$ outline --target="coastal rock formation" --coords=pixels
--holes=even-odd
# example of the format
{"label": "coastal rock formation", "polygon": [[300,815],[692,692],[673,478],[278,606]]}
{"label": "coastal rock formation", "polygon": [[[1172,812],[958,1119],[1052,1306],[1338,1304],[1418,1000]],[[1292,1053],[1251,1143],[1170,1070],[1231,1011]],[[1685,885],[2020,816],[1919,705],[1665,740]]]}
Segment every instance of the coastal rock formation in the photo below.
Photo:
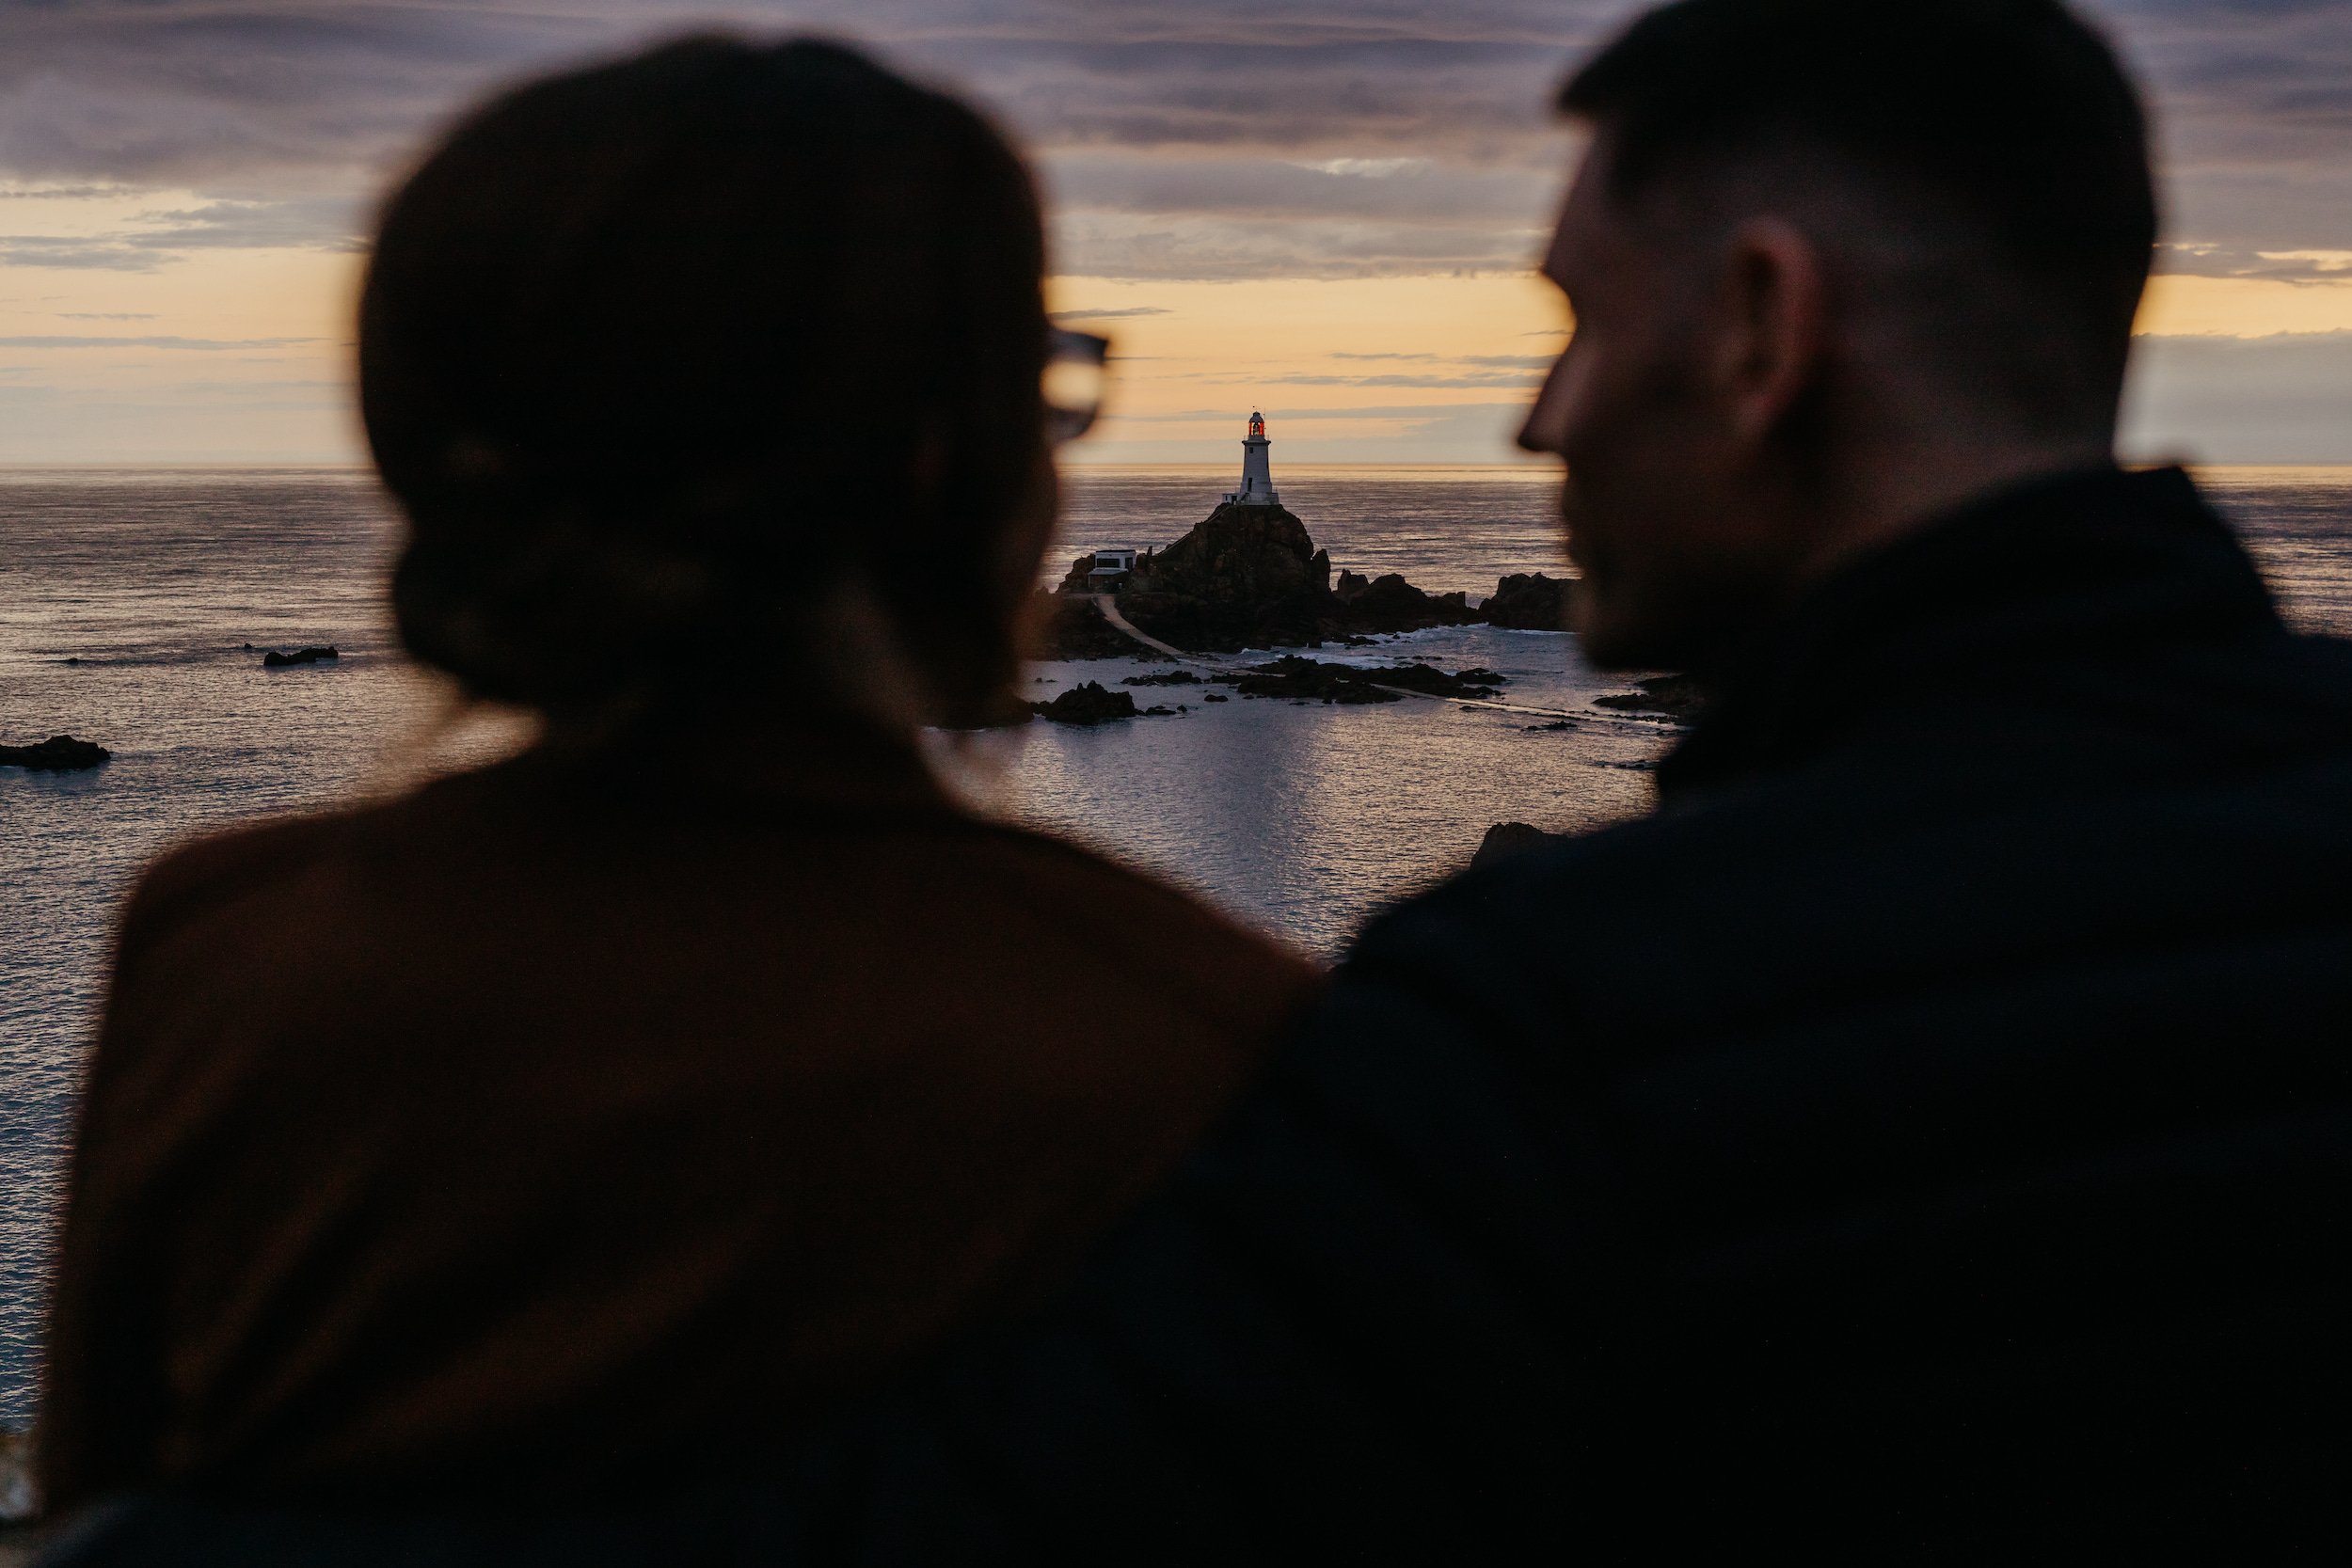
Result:
{"label": "coastal rock formation", "polygon": [[305,646],[290,654],[273,650],[266,653],[262,661],[263,668],[275,668],[313,664],[325,661],[338,660],[340,657],[337,646]]}
{"label": "coastal rock formation", "polygon": [[1504,677],[1479,667],[1450,674],[1428,665],[1411,664],[1369,669],[1319,661],[1293,656],[1251,667],[1241,673],[1215,677],[1219,683],[1232,685],[1243,696],[1286,698],[1341,704],[1375,704],[1400,701],[1407,693],[1442,697],[1491,697]]}
{"label": "coastal rock formation", "polygon": [[[1356,635],[1391,634],[1437,626],[1474,624],[1483,619],[1482,612],[1468,608],[1466,593],[1430,594],[1413,586],[1401,574],[1385,574],[1353,592],[1334,594],[1340,605],[1340,626]],[[1357,573],[1343,575],[1362,581]]]}
{"label": "coastal rock formation", "polygon": [[1710,693],[1691,675],[1676,673],[1645,678],[1634,683],[1638,690],[1632,693],[1604,695],[1594,699],[1595,706],[1673,720],[1686,724],[1695,720],[1708,702]]}
{"label": "coastal rock formation", "polygon": [[1549,832],[1521,822],[1506,822],[1494,825],[1488,829],[1470,863],[1475,868],[1550,845],[1567,842],[1572,835]]}
{"label": "coastal rock formation", "polygon": [[1007,689],[989,697],[981,710],[971,720],[966,727],[976,730],[988,730],[1018,727],[1028,724],[1035,719],[1037,706]]}
{"label": "coastal rock formation", "polygon": [[1333,608],[1328,556],[1316,547],[1300,519],[1280,506],[1222,504],[1172,546],[1139,559],[1120,597],[1120,612],[1139,628],[1180,648],[1229,651],[1248,647],[1319,644]]}
{"label": "coastal rock formation", "polygon": [[[1397,574],[1340,573],[1334,584],[1327,552],[1317,547],[1301,520],[1280,505],[1227,502],[1164,550],[1109,551],[1078,556],[1061,580],[1043,641],[1051,657],[1134,657],[1139,645],[1120,636],[1093,609],[1094,594],[1115,592],[1120,616],[1148,635],[1181,649],[1229,653],[1255,647],[1318,647],[1328,641],[1360,645],[1374,637],[1486,623],[1515,628],[1563,629],[1567,582],[1538,573],[1504,577],[1486,605],[1472,610],[1464,592],[1430,594]],[[1133,562],[1116,572],[1104,561]]]}
{"label": "coastal rock formation", "polygon": [[1041,593],[1036,613],[1031,619],[1033,654],[1037,657],[1060,660],[1086,660],[1115,657],[1148,658],[1159,657],[1111,626],[1092,600]]}
{"label": "coastal rock formation", "polygon": [[1130,687],[1161,687],[1202,684],[1201,677],[1189,671],[1179,669],[1147,675],[1124,678],[1120,684]]}
{"label": "coastal rock formation", "polygon": [[1073,725],[1090,726],[1116,720],[1140,717],[1132,694],[1110,690],[1091,680],[1063,692],[1047,702],[1031,705],[1033,713],[1055,722]]}
{"label": "coastal rock formation", "polygon": [[1569,583],[1565,579],[1557,579],[1542,573],[1507,575],[1500,579],[1495,593],[1481,609],[1488,624],[1503,628],[1556,631],[1565,629]]}
{"label": "coastal rock formation", "polygon": [[17,766],[32,770],[77,770],[95,768],[109,760],[113,753],[104,747],[66,735],[60,734],[28,746],[0,746],[0,766]]}

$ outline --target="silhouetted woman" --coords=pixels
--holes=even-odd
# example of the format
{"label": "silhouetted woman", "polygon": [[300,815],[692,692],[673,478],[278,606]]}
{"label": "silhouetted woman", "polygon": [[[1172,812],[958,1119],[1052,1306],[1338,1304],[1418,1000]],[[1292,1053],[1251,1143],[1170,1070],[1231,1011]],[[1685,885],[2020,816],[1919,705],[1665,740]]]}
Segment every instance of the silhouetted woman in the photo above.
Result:
{"label": "silhouetted woman", "polygon": [[302,1506],[606,1501],[749,1463],[817,1408],[1022,1298],[1213,1119],[1311,981],[1303,965],[1162,888],[1054,840],[977,820],[949,802],[917,756],[918,726],[968,721],[1003,694],[1053,511],[1040,218],[1023,165],[976,114],[834,46],[699,40],[523,87],[464,122],[389,202],[361,303],[360,389],[374,456],[412,526],[391,589],[406,645],[479,696],[536,709],[546,738],[526,754],[384,804],[230,832],[167,856],[133,896],[82,1123],[51,1331],[40,1462],[54,1507],[158,1490]]}

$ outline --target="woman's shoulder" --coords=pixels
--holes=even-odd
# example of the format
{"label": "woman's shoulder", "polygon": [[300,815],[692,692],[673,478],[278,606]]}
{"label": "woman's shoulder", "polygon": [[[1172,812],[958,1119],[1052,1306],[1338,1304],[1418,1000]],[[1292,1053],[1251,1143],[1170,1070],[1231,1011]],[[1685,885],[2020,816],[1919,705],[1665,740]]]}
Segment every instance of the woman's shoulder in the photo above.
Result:
{"label": "woman's shoulder", "polygon": [[121,920],[125,948],[166,931],[198,922],[222,910],[269,897],[298,883],[336,859],[373,845],[394,844],[419,826],[418,819],[446,814],[456,797],[480,792],[483,774],[440,780],[405,793],[335,807],[278,815],[215,829],[169,847],[151,862],[132,886]]}
{"label": "woman's shoulder", "polygon": [[123,936],[126,946],[198,917],[208,911],[297,875],[348,834],[358,811],[343,810],[278,816],[215,830],[174,845],[151,863],[132,887],[123,916]]}

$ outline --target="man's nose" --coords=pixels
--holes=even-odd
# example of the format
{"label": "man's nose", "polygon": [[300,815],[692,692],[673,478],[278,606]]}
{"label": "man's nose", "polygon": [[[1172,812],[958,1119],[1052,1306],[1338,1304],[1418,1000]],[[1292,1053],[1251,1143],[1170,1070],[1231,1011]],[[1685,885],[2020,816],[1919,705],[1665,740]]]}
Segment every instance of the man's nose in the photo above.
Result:
{"label": "man's nose", "polygon": [[1561,450],[1561,437],[1557,427],[1563,397],[1563,368],[1565,358],[1565,349],[1554,361],[1544,380],[1517,436],[1517,443],[1522,450],[1541,453],[1558,453]]}

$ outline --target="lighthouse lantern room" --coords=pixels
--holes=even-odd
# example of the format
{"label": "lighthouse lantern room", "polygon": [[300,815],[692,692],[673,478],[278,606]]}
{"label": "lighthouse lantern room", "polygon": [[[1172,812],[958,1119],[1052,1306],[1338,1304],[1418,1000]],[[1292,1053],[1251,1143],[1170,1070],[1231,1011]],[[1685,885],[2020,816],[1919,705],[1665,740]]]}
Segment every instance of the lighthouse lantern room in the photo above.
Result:
{"label": "lighthouse lantern room", "polygon": [[1241,483],[1236,491],[1226,494],[1223,499],[1227,504],[1248,506],[1276,506],[1280,503],[1271,482],[1268,452],[1269,443],[1263,415],[1254,411],[1248,420],[1247,436],[1243,441],[1244,458]]}

